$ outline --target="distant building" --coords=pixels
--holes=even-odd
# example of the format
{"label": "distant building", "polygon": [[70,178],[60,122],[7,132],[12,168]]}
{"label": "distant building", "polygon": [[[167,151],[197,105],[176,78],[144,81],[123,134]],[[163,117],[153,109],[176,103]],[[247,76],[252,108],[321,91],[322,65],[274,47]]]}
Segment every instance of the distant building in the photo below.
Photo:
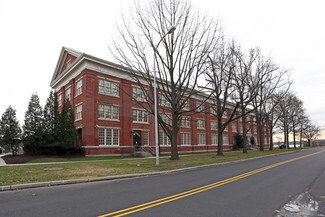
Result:
{"label": "distant building", "polygon": [[[65,99],[70,100],[75,113],[75,124],[78,131],[79,141],[79,146],[83,149],[86,156],[111,155],[130,155],[139,150],[153,151],[155,146],[154,131],[154,116],[149,114],[138,105],[129,95],[136,94],[141,98],[140,90],[135,82],[132,81],[128,73],[120,65],[83,53],[67,48],[63,47],[50,85],[55,91],[57,95],[60,110]],[[210,114],[198,113],[193,115],[183,117],[181,128],[178,135],[178,149],[179,153],[217,151],[217,141],[216,118]],[[233,140],[233,136],[242,132],[241,120],[237,120],[230,124],[223,134],[224,150],[232,149]],[[159,141],[161,153],[170,153],[170,142],[162,129],[159,129]],[[248,139],[253,136],[258,144],[257,135],[257,128],[254,124],[248,135]],[[197,100],[192,98],[189,103],[190,108],[195,108]],[[266,132],[263,140],[267,147],[270,140]],[[247,116],[248,119],[253,120],[254,116]],[[209,109],[206,104],[204,109]]]}

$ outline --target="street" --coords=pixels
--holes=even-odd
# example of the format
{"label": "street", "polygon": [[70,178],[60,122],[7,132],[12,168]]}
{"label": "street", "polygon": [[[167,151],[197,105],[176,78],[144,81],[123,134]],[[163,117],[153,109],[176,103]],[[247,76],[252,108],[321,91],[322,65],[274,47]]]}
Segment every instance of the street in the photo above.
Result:
{"label": "street", "polygon": [[142,178],[81,184],[3,192],[0,193],[0,216],[27,217],[50,216],[86,216],[92,217],[101,216],[160,216],[164,217],[197,216],[211,216],[229,217],[240,216],[259,217],[274,216],[281,207],[296,196],[307,191],[320,201],[325,199],[325,149],[310,149],[293,153],[238,162],[190,170],[174,174],[154,176]]}

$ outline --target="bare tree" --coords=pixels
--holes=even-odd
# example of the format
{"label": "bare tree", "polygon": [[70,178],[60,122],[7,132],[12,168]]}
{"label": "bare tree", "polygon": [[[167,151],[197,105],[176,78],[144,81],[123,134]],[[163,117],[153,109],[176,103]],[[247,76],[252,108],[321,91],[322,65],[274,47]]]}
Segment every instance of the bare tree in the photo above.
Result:
{"label": "bare tree", "polygon": [[[234,74],[234,69],[237,63],[234,57],[234,50],[229,46],[223,40],[219,47],[209,56],[209,64],[208,62],[209,69],[206,74],[206,80],[208,81],[208,85],[206,87],[212,94],[210,100],[213,102],[210,108],[210,114],[217,118],[218,142],[218,150],[217,155],[222,157],[223,153],[223,133],[225,129],[229,124],[233,120],[240,118],[235,115],[239,107],[239,103],[229,103],[234,101],[233,97],[235,90],[233,86]],[[228,114],[228,111],[231,111],[231,114]],[[231,106],[231,110],[227,109]]]}
{"label": "bare tree", "polygon": [[280,98],[284,95],[290,86],[285,78],[287,74],[288,70],[282,70],[269,58],[265,59],[260,53],[257,57],[255,70],[256,70],[255,76],[256,76],[259,83],[257,89],[257,93],[256,97],[252,101],[254,109],[256,107],[255,114],[260,148],[260,152],[264,150],[264,143],[263,139],[264,131],[264,126],[266,126],[268,121],[270,117],[269,112],[272,112],[277,103],[273,99],[274,94],[281,89],[287,89],[283,93],[277,96]]}
{"label": "bare tree", "polygon": [[301,149],[302,146],[303,134],[303,133],[305,130],[310,121],[308,117],[306,116],[305,111],[304,113],[299,115],[298,125],[299,125],[300,142],[299,144]]}
{"label": "bare tree", "polygon": [[274,130],[278,124],[280,117],[282,117],[281,112],[280,114],[279,104],[281,101],[283,97],[285,97],[292,83],[289,80],[288,87],[286,90],[282,90],[273,94],[270,98],[266,103],[266,122],[268,126],[269,130],[270,140],[270,145],[269,149],[270,151],[273,150],[273,135],[275,134],[275,130]]}
{"label": "bare tree", "polygon": [[277,124],[277,127],[281,130],[283,131],[284,138],[284,142],[288,150],[289,148],[289,140],[290,124],[290,120],[292,116],[293,107],[292,107],[294,96],[295,95],[291,92],[288,92],[279,102],[279,103],[276,109],[277,115],[279,116],[279,120]]}
{"label": "bare tree", "polygon": [[[123,24],[119,27],[122,43],[116,43],[112,52],[118,62],[126,68],[133,80],[137,83],[146,100],[139,100],[136,96],[129,94],[135,102],[150,113],[154,115],[154,87],[153,76],[156,71],[158,75],[158,84],[160,104],[160,108],[157,115],[159,123],[163,130],[167,135],[171,142],[171,159],[175,160],[179,158],[177,148],[177,134],[180,128],[180,119],[184,114],[193,112],[196,108],[188,109],[188,103],[191,97],[203,92],[203,88],[199,86],[199,78],[206,69],[206,63],[208,55],[214,50],[219,38],[220,32],[218,23],[203,16],[193,10],[190,4],[186,1],[160,0],[153,0],[142,8],[139,3],[135,5],[135,10],[131,11],[132,17],[132,24],[128,23],[126,18],[123,19]],[[205,97],[202,103],[210,97]]]}
{"label": "bare tree", "polygon": [[294,144],[294,148],[296,148],[296,136],[299,125],[299,122],[303,120],[301,119],[304,119],[304,111],[302,99],[301,101],[295,94],[293,97],[291,107],[292,105],[292,111],[290,119],[291,123],[291,126],[293,138]]}
{"label": "bare tree", "polygon": [[311,146],[312,140],[313,140],[319,136],[321,129],[320,127],[310,122],[306,125],[306,127],[303,133],[303,137],[307,139],[308,145]]}
{"label": "bare tree", "polygon": [[255,111],[257,107],[254,107],[253,102],[257,95],[257,90],[261,82],[260,77],[255,74],[259,72],[254,69],[254,64],[257,58],[260,54],[260,49],[253,49],[249,50],[248,54],[244,54],[241,50],[239,46],[234,45],[232,49],[234,50],[235,58],[237,63],[234,69],[233,86],[234,90],[233,95],[233,99],[239,106],[239,113],[238,117],[240,117],[242,122],[243,134],[243,153],[247,153],[247,138],[246,140],[248,130],[247,127],[246,118],[247,114],[249,114]]}

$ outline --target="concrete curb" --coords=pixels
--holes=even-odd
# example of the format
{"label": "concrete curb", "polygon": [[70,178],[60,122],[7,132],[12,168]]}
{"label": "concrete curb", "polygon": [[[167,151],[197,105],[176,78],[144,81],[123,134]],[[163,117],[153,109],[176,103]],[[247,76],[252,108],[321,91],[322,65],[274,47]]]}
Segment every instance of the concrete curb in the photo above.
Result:
{"label": "concrete curb", "polygon": [[45,182],[33,183],[21,184],[4,186],[0,186],[0,192],[2,191],[19,190],[33,188],[46,187],[63,185],[84,183],[101,181],[118,180],[132,178],[160,175],[176,173],[190,170],[200,168],[215,166],[233,163],[236,163],[245,161],[254,160],[267,157],[276,156],[286,154],[294,153],[300,151],[290,151],[292,152],[288,152],[270,155],[263,156],[252,158],[228,162],[203,165],[190,167],[178,169],[158,172],[143,173],[137,174],[131,174],[111,176],[102,177],[88,178],[81,179],[65,180],[61,180]]}

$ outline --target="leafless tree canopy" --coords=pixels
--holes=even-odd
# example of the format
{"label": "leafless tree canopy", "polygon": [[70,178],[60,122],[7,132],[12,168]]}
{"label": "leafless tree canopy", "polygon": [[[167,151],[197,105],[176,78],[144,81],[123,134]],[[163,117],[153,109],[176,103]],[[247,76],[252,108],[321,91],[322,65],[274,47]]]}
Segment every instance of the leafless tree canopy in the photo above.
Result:
{"label": "leafless tree canopy", "polygon": [[[134,81],[138,83],[146,97],[147,101],[146,106],[141,102],[138,103],[152,114],[154,114],[154,92],[153,77],[155,72],[157,73],[159,94],[160,100],[165,100],[165,107],[161,106],[161,113],[172,113],[171,124],[163,120],[160,114],[158,116],[159,122],[171,141],[172,147],[172,159],[178,159],[177,148],[177,133],[179,129],[179,120],[183,114],[191,112],[191,110],[184,110],[192,95],[204,92],[204,90],[199,83],[199,79],[206,70],[206,63],[208,55],[214,50],[221,34],[218,23],[194,11],[190,3],[186,1],[160,0],[154,0],[143,6],[136,2],[135,8],[131,15],[132,18],[130,22],[124,17],[123,24],[119,27],[122,43],[116,43],[112,52],[119,63],[126,67]],[[176,30],[171,33],[171,28]],[[136,102],[138,100],[133,97]]]}

